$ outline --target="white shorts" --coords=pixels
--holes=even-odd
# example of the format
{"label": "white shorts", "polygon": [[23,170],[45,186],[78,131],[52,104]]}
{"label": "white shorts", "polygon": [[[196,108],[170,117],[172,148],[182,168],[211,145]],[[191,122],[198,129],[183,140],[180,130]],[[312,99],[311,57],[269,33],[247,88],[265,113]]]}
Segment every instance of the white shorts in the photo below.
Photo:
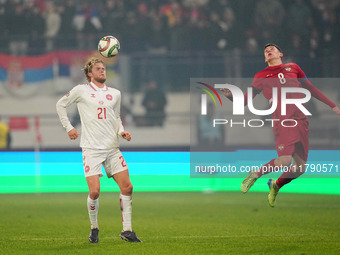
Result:
{"label": "white shorts", "polygon": [[83,158],[83,162],[85,177],[96,175],[103,176],[102,169],[102,164],[104,168],[107,176],[109,178],[118,173],[128,169],[127,164],[119,149],[119,148],[108,150],[97,150],[93,149],[83,148],[82,151]]}

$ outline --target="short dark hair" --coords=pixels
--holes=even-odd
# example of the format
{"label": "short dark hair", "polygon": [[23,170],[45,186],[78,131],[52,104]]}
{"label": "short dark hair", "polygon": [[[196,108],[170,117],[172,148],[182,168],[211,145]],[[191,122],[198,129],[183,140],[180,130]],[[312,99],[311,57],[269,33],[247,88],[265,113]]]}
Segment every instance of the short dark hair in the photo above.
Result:
{"label": "short dark hair", "polygon": [[268,43],[264,46],[264,50],[265,49],[270,46],[274,46],[275,47],[282,53],[282,52],[281,48],[277,45],[273,43]]}

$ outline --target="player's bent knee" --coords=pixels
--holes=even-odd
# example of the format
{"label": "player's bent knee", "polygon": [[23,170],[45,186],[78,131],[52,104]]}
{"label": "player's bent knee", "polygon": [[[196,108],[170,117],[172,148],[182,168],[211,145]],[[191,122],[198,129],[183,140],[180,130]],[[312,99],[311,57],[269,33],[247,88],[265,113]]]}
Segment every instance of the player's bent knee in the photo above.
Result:
{"label": "player's bent knee", "polygon": [[121,193],[124,195],[131,195],[133,191],[133,187],[132,183],[130,183],[122,187],[121,188]]}
{"label": "player's bent knee", "polygon": [[133,186],[131,182],[127,187],[126,190],[127,193],[132,194],[133,190]]}
{"label": "player's bent knee", "polygon": [[292,162],[291,160],[284,160],[283,165],[288,167],[289,166],[293,163]]}
{"label": "player's bent knee", "polygon": [[284,166],[290,166],[292,162],[292,158],[290,157],[289,157],[283,156],[285,157],[279,157],[275,163],[275,165]]}
{"label": "player's bent knee", "polygon": [[93,190],[95,191],[90,191],[89,194],[90,198],[94,200],[98,199],[100,194],[100,191],[98,190]]}

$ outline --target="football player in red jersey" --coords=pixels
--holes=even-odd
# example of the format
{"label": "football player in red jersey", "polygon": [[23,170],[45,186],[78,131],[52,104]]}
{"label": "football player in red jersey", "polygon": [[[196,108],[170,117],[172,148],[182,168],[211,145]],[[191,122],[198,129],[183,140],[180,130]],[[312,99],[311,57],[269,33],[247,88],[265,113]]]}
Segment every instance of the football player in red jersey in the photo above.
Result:
{"label": "football player in red jersey", "polygon": [[[264,96],[271,104],[273,88],[278,88],[278,106],[273,115],[273,119],[281,120],[273,123],[273,130],[275,137],[275,145],[279,157],[272,160],[255,171],[250,171],[248,175],[241,184],[241,190],[244,194],[249,190],[258,178],[267,173],[284,169],[284,173],[276,180],[270,178],[268,184],[270,191],[268,197],[269,206],[274,207],[276,198],[280,188],[297,178],[305,172],[305,165],[308,157],[309,141],[308,133],[309,127],[307,116],[295,105],[287,105],[285,116],[281,112],[280,92],[282,87],[289,87],[304,88],[310,91],[311,95],[331,107],[336,114],[340,115],[340,109],[309,81],[304,73],[298,65],[294,63],[283,64],[282,61],[283,54],[279,46],[269,42],[264,48],[264,53],[265,61],[269,66],[256,74],[252,83],[253,93],[253,97],[262,92]],[[280,125],[281,121],[291,119],[297,124],[293,127],[287,127]],[[286,98],[295,99],[302,98],[302,93],[288,93]],[[231,100],[233,99],[231,91],[227,89],[222,89],[223,94]],[[247,103],[247,92],[244,97],[246,106]]]}

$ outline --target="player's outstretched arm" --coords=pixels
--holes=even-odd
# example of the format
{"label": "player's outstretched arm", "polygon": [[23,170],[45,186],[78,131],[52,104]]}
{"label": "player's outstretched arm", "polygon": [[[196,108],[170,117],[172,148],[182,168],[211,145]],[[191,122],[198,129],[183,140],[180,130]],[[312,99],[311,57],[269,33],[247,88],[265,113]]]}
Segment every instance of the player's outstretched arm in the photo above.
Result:
{"label": "player's outstretched arm", "polygon": [[73,140],[77,139],[79,135],[78,131],[74,128],[72,129],[68,132],[68,135],[71,140]]}
{"label": "player's outstretched arm", "polygon": [[311,92],[312,96],[316,98],[326,104],[329,105],[336,114],[340,115],[340,110],[338,106],[336,106],[336,104],[329,99],[318,89],[307,79],[307,80],[302,83],[302,85],[303,87],[308,89]]}
{"label": "player's outstretched arm", "polygon": [[338,115],[340,115],[340,110],[338,106],[335,107],[331,109]]}
{"label": "player's outstretched arm", "polygon": [[131,135],[128,131],[125,131],[121,132],[121,134],[122,138],[126,139],[128,141],[132,140],[131,139]]}
{"label": "player's outstretched arm", "polygon": [[311,93],[312,96],[324,103],[331,107],[332,109],[336,108],[336,104],[333,102],[328,98],[317,88],[307,79],[305,81],[301,83],[304,88],[308,89]]}

